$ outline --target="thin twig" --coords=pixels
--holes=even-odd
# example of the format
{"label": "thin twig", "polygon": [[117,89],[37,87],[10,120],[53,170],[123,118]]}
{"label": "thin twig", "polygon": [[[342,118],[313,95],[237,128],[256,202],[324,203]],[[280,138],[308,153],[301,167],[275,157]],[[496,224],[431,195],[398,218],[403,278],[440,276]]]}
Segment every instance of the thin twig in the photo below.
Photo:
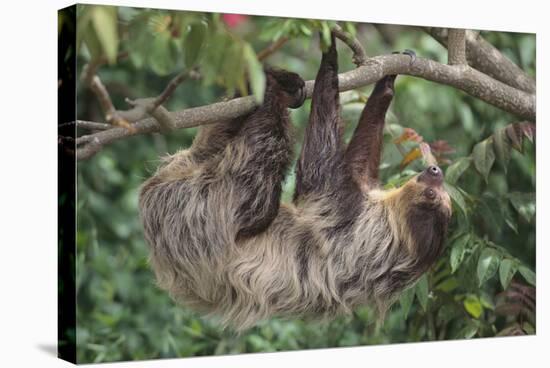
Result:
{"label": "thin twig", "polygon": [[276,41],[265,48],[259,52],[258,51],[257,57],[260,62],[264,61],[267,58],[281,48],[289,39],[289,38],[285,36],[280,38]]}
{"label": "thin twig", "polygon": [[129,123],[129,122],[119,115],[113,104],[110,96],[106,88],[97,74],[97,70],[103,61],[101,59],[93,61],[84,66],[81,77],[84,82],[85,82],[95,95],[105,116],[105,120],[110,124],[123,127],[129,130],[133,129]]}
{"label": "thin twig", "polygon": [[353,55],[352,60],[358,67],[365,64],[368,58],[364,49],[360,42],[354,37],[342,30],[342,29],[339,25],[335,25],[332,29],[333,34],[342,41],[353,51]]}
{"label": "thin twig", "polygon": [[152,105],[151,110],[154,111],[158,107],[166,102],[171,96],[180,84],[184,81],[189,77],[193,79],[198,79],[200,76],[197,69],[191,69],[180,73],[170,81],[161,94],[157,96]]}

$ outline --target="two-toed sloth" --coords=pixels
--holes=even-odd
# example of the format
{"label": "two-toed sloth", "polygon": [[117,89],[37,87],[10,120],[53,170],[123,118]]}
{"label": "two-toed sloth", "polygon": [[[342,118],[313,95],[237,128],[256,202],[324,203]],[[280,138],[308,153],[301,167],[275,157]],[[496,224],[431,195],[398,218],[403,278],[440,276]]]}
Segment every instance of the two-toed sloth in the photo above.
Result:
{"label": "two-toed sloth", "polygon": [[275,316],[287,317],[310,316],[323,318],[350,311],[358,305],[370,304],[383,313],[401,291],[426,271],[440,253],[451,214],[450,198],[442,187],[443,175],[438,166],[430,166],[398,189],[382,190],[378,178],[385,115],[394,94],[395,75],[385,77],[376,83],[349,144],[344,146],[339,104],[337,55],[334,37],[330,48],[325,52],[315,81],[311,111],[303,145],[296,169],[296,187],[292,204],[280,203],[281,187],[292,159],[289,115],[287,109],[301,106],[305,97],[304,82],[297,74],[284,71],[268,70],[264,102],[251,113],[233,120],[203,127],[190,148],[168,157],[153,177],[146,181],[140,192],[140,209],[145,235],[151,251],[150,261],[160,287],[168,291],[175,300],[200,312],[221,317],[222,323],[242,331],[260,320]]}

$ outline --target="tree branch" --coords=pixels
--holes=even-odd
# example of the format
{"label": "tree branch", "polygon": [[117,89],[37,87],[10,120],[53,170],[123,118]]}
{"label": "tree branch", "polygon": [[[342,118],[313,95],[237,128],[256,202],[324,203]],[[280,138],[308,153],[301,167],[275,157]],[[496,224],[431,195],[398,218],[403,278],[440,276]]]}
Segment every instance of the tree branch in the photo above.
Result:
{"label": "tree branch", "polygon": [[105,120],[109,123],[114,125],[121,126],[131,131],[133,128],[128,121],[119,115],[113,104],[110,96],[106,88],[97,74],[97,69],[104,61],[100,59],[85,65],[82,72],[81,78],[88,86],[96,96],[97,99],[105,116]]}
{"label": "tree branch", "polygon": [[93,122],[89,121],[77,120],[76,121],[66,122],[68,123],[59,124],[58,127],[60,129],[71,126],[75,126],[78,128],[80,128],[88,130],[106,130],[111,129],[114,127],[112,125],[104,123]]}
{"label": "tree branch", "polygon": [[333,34],[342,41],[353,51],[353,55],[352,60],[355,65],[360,66],[365,64],[368,58],[364,49],[360,42],[354,37],[350,35],[346,32],[342,30],[342,29],[339,25],[335,25],[332,29]]}
{"label": "tree branch", "polygon": [[[531,93],[536,93],[536,84],[535,80],[505,56],[496,48],[488,42],[477,32],[466,30],[466,54],[469,65],[495,79],[515,88]],[[448,33],[446,28],[424,28],[428,33],[444,46],[447,47],[448,41]]]}
{"label": "tree branch", "polygon": [[466,56],[466,40],[465,36],[466,32],[462,29],[448,29],[448,47],[447,45],[448,52],[448,65],[467,65]]}
{"label": "tree branch", "polygon": [[199,77],[198,71],[195,69],[191,69],[183,72],[178,75],[171,80],[164,90],[154,101],[151,109],[153,111],[158,107],[163,104],[168,100],[179,85],[189,77],[193,79],[198,79]]}
{"label": "tree branch", "polygon": [[[524,92],[511,87],[467,66],[460,68],[439,63],[428,59],[418,58],[411,64],[409,55],[393,54],[369,58],[364,65],[353,70],[339,74],[339,90],[344,91],[354,89],[374,83],[385,75],[400,74],[414,76],[454,87],[497,107],[518,116],[532,121],[536,121],[536,108],[535,95]],[[219,122],[225,122],[252,111],[256,106],[254,97],[247,96],[213,104],[169,113],[176,125],[176,129],[180,129]],[[135,133],[122,128],[115,128],[93,134],[92,146],[85,145],[77,149],[77,160],[88,159],[102,147],[116,141],[133,135],[150,133],[159,131],[159,127],[153,118],[148,118],[139,121],[133,125]],[[306,81],[306,88],[307,98],[311,97],[314,81]],[[78,137],[77,146],[85,143]]]}

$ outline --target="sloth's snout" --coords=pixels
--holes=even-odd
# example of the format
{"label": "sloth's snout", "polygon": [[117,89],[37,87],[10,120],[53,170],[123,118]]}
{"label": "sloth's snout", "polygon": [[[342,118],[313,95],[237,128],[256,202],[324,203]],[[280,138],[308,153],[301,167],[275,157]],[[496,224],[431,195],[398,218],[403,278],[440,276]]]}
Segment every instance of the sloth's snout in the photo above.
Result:
{"label": "sloth's snout", "polygon": [[435,165],[430,165],[419,175],[418,180],[419,181],[423,182],[429,185],[441,185],[443,181],[443,173],[441,169],[437,166]]}
{"label": "sloth's snout", "polygon": [[432,165],[433,166],[429,166],[426,170],[431,176],[436,177],[443,177],[443,174],[441,170],[438,166]]}

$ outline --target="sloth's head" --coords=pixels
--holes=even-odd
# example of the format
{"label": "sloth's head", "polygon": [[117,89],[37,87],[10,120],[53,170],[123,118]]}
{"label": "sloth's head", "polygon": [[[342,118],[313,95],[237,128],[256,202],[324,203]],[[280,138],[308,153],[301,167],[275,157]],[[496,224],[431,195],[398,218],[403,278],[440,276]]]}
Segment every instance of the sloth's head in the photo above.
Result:
{"label": "sloth's head", "polygon": [[410,208],[423,212],[427,216],[443,216],[448,220],[451,215],[451,202],[448,194],[443,187],[443,171],[437,166],[431,165],[406,183],[402,189],[402,195],[406,201],[410,203]]}
{"label": "sloth's head", "polygon": [[415,259],[420,268],[428,268],[441,252],[452,210],[450,198],[443,186],[443,173],[439,167],[432,165],[405,183],[402,187],[385,192],[383,202],[387,206],[390,223],[397,231],[402,244],[406,246]]}
{"label": "sloth's head", "polygon": [[298,74],[271,67],[266,67],[265,72],[268,79],[268,86],[274,86],[276,84],[279,96],[275,100],[280,102],[285,106],[293,109],[298,108],[304,103],[306,96],[305,82],[303,80]]}

